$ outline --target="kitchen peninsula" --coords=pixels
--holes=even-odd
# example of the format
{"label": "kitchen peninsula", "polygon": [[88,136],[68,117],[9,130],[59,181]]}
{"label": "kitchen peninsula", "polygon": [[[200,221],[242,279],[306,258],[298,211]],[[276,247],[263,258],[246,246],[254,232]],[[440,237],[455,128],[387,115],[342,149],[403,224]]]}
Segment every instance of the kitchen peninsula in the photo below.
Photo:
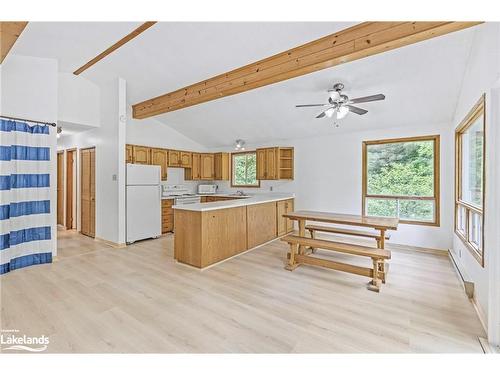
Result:
{"label": "kitchen peninsula", "polygon": [[271,193],[269,194],[260,194],[245,198],[235,199],[204,203],[174,206],[174,258],[179,262],[199,268],[203,268],[224,260],[258,246],[293,231],[293,223],[281,215],[293,211],[294,201],[294,195],[287,193]]}

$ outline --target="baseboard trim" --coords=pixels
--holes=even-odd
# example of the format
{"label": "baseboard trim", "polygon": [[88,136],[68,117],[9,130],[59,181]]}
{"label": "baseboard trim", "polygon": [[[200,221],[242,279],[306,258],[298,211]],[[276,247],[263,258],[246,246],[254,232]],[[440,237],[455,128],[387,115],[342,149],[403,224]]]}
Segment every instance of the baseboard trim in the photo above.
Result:
{"label": "baseboard trim", "polygon": [[94,240],[100,242],[104,243],[114,248],[120,249],[123,248],[127,247],[126,243],[118,243],[107,240],[102,238],[96,237],[95,236]]}
{"label": "baseboard trim", "polygon": [[469,299],[473,299],[474,297],[474,283],[467,275],[460,265],[460,262],[456,258],[454,253],[450,248],[448,251],[448,255],[454,267],[454,268],[458,275],[461,281],[464,288],[466,294]]}

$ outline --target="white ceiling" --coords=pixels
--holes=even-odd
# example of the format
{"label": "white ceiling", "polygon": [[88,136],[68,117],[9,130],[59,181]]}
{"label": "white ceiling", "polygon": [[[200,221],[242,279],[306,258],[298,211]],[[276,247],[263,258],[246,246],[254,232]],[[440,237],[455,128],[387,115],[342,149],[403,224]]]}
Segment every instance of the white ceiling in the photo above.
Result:
{"label": "white ceiling", "polygon": [[[448,122],[452,120],[460,87],[470,48],[474,29],[468,29],[396,50],[244,93],[154,117],[205,146],[214,147],[233,144],[234,139],[241,138],[250,143],[281,139],[320,135],[334,132]],[[127,96],[131,104],[165,93],[296,46],[348,27],[354,23],[163,23],[157,24],[82,74],[87,78],[99,84],[119,75],[127,80]],[[59,58],[61,71],[71,72],[135,28],[139,23],[30,23],[12,50],[16,54]],[[362,117],[351,113],[334,128],[332,119],[314,119],[319,109],[296,109],[294,104],[324,102],[326,98],[326,90],[339,81],[345,83],[347,94],[353,97],[382,93],[386,95],[386,101],[358,105],[370,111]]]}

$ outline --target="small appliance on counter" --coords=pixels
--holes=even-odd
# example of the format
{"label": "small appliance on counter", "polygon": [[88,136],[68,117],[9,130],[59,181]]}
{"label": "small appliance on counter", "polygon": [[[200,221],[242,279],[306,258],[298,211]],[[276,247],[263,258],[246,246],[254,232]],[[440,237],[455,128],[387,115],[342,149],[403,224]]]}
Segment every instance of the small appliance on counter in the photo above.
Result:
{"label": "small appliance on counter", "polygon": [[198,186],[198,194],[205,195],[212,194],[216,194],[217,189],[217,185],[213,184],[201,184],[199,185]]}
{"label": "small appliance on counter", "polygon": [[174,199],[174,205],[180,205],[198,203],[201,201],[200,197],[193,193],[190,193],[188,189],[185,185],[162,185],[162,199]]}

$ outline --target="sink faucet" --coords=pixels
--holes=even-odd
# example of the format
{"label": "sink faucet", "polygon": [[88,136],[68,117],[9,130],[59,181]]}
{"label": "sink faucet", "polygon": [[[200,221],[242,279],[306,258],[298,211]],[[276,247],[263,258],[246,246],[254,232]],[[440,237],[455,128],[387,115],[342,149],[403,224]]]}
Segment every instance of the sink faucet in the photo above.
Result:
{"label": "sink faucet", "polygon": [[237,190],[236,193],[236,195],[240,195],[241,196],[245,195],[243,191],[241,190]]}

